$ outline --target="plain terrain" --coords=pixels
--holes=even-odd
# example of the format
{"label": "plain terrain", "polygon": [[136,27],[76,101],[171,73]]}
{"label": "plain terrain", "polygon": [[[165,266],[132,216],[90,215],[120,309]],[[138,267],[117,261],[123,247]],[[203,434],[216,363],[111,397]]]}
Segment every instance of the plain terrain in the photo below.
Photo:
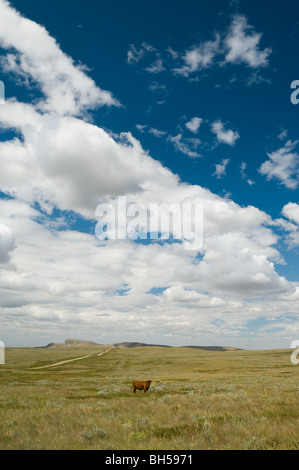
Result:
{"label": "plain terrain", "polygon": [[[107,347],[44,349],[18,348],[6,350],[6,365],[0,365],[0,449],[148,449],[152,450],[169,449],[181,450],[202,449],[299,449],[299,367],[290,363],[290,350],[239,351],[216,352],[185,348],[170,348],[148,347],[113,349],[101,356],[97,355]],[[140,392],[132,393],[130,386],[133,379],[153,381],[147,393]],[[85,356],[90,357],[51,368],[39,369],[33,368]]]}

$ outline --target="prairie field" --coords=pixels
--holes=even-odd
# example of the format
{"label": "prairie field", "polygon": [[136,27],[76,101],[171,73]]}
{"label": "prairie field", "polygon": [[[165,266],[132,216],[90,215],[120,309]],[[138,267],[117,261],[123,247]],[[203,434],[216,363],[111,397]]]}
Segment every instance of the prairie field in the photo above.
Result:
{"label": "prairie field", "polygon": [[[101,450],[182,450],[205,449],[232,450],[299,449],[299,367],[290,363],[290,350],[245,351],[241,350],[218,352],[186,348],[139,347],[112,349],[99,357],[100,348],[75,349],[52,349],[10,348],[6,350],[6,364],[0,366],[0,449]],[[148,392],[137,391],[134,395],[130,389],[131,381],[136,380],[153,380]],[[52,367],[37,369],[38,367],[84,356],[90,357]]]}

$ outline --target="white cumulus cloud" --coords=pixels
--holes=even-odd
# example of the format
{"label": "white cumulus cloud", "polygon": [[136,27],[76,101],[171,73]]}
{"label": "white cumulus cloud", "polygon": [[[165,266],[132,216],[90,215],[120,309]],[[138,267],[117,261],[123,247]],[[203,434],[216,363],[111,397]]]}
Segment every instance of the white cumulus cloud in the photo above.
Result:
{"label": "white cumulus cloud", "polygon": [[225,47],[227,51],[225,57],[225,63],[244,63],[252,68],[264,67],[268,65],[269,57],[272,51],[269,47],[262,50],[259,49],[259,44],[263,35],[254,31],[252,26],[249,25],[245,16],[238,14],[234,18],[230,26],[229,31],[224,40]]}
{"label": "white cumulus cloud", "polygon": [[282,184],[289,189],[295,189],[298,187],[299,179],[299,155],[297,152],[293,151],[296,147],[298,145],[298,141],[291,142],[289,139],[283,147],[273,152],[268,154],[269,159],[267,160],[260,166],[259,171],[262,175],[266,176],[267,180],[278,180]]}
{"label": "white cumulus cloud", "polygon": [[15,239],[13,231],[7,226],[3,224],[0,224],[0,263],[6,263],[9,261],[10,257],[10,252],[14,251],[15,245]]}
{"label": "white cumulus cloud", "polygon": [[193,117],[193,118],[189,120],[186,124],[186,128],[192,132],[195,133],[197,133],[199,128],[201,124],[203,119],[198,117]]}
{"label": "white cumulus cloud", "polygon": [[221,163],[215,165],[215,171],[213,175],[214,176],[215,176],[219,179],[226,175],[226,168],[229,162],[229,159],[223,159]]}
{"label": "white cumulus cloud", "polygon": [[225,125],[220,121],[219,120],[214,122],[211,124],[212,131],[216,136],[219,143],[224,143],[233,146],[236,142],[240,136],[238,132],[230,129],[225,129]]}
{"label": "white cumulus cloud", "polygon": [[45,111],[54,111],[62,115],[70,113],[79,114],[87,109],[99,106],[119,106],[120,104],[109,91],[100,89],[91,78],[87,76],[81,65],[76,65],[70,57],[63,53],[54,38],[50,36],[44,27],[24,17],[18,12],[5,0],[0,0],[0,46],[9,51],[6,56],[2,56],[1,63],[5,71],[17,74],[38,84],[46,99],[39,102],[39,108]]}

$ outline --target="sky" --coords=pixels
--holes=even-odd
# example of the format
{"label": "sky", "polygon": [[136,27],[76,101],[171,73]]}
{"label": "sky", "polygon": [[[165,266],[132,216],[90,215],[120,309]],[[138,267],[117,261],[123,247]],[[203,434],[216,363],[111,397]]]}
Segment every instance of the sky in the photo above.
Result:
{"label": "sky", "polygon": [[[39,346],[73,337],[105,344],[124,341],[135,341],[176,346],[191,345],[218,345],[254,349],[287,348],[299,337],[298,313],[299,309],[299,143],[298,128],[299,74],[297,64],[299,41],[299,0],[263,2],[245,0],[173,1],[70,1],[0,0],[0,78],[5,88],[5,100],[0,110],[0,339],[8,346]],[[173,230],[170,240],[155,239],[142,227],[147,240],[124,237],[99,239],[97,206],[105,204],[116,209],[119,199],[125,197],[128,205],[137,204],[148,210],[152,205],[191,204],[198,202],[202,208],[202,244],[190,250]]]}

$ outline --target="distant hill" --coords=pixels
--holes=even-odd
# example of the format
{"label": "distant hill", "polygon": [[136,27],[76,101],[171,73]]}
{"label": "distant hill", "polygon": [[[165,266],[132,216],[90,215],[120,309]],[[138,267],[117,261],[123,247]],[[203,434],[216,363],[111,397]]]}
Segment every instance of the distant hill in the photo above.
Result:
{"label": "distant hill", "polygon": [[[124,348],[145,347],[163,347],[168,348],[173,347],[168,345],[155,344],[151,344],[135,342],[124,342],[122,343],[116,343],[111,346],[113,346],[117,348]],[[188,348],[192,348],[205,350],[210,351],[230,351],[239,350],[239,348],[234,347],[212,346],[182,346],[180,347]]]}
{"label": "distant hill", "polygon": [[121,343],[115,343],[111,346],[113,346],[116,348],[125,348],[144,347],[164,347],[168,348],[172,346],[156,344],[151,344],[136,342],[123,342]]}
{"label": "distant hill", "polygon": [[102,346],[102,345],[91,341],[87,341],[74,339],[68,339],[63,343],[56,343],[52,342],[45,346],[39,347],[42,348],[60,349],[63,348],[82,348],[95,347]]}
{"label": "distant hill", "polygon": [[224,351],[222,352],[230,351],[241,350],[240,348],[232,347],[213,346],[183,346],[186,348],[192,348],[205,350],[210,351]]}
{"label": "distant hill", "polygon": [[[85,348],[92,347],[109,346],[94,342],[75,339],[68,339],[61,343],[56,343],[52,342],[45,346],[38,347],[40,348],[58,349],[73,348]],[[110,347],[121,348],[149,347],[159,347],[170,348],[174,346],[158,344],[152,344],[137,342],[123,342],[121,343],[116,343],[109,345]],[[224,351],[222,352],[230,351],[239,350],[239,348],[232,347],[214,346],[181,346],[187,348],[192,348],[210,351]]]}

